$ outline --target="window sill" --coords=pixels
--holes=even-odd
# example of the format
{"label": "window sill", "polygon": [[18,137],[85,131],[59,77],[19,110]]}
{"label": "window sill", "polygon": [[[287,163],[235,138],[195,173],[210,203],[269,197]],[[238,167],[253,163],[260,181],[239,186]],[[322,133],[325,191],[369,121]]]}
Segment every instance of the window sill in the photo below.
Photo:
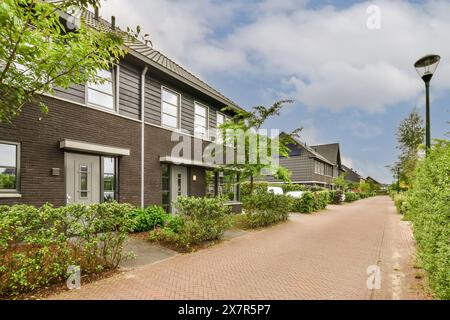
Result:
{"label": "window sill", "polygon": [[15,193],[0,193],[0,198],[21,198],[22,196],[21,194]]}

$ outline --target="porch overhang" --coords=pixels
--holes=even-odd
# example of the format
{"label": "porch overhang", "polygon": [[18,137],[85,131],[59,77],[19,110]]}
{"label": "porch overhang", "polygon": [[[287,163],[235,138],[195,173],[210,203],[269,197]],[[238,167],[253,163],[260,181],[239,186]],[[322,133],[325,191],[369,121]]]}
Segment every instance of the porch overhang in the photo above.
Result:
{"label": "porch overhang", "polygon": [[117,156],[130,156],[130,149],[114,147],[110,146],[97,144],[74,140],[69,139],[65,139],[60,142],[60,148],[65,150],[81,152],[98,154],[102,155]]}
{"label": "porch overhang", "polygon": [[216,169],[220,167],[219,166],[215,164],[206,162],[187,159],[179,157],[166,156],[164,157],[160,157],[160,162],[164,163],[168,163],[176,165],[194,166],[208,168],[212,169]]}

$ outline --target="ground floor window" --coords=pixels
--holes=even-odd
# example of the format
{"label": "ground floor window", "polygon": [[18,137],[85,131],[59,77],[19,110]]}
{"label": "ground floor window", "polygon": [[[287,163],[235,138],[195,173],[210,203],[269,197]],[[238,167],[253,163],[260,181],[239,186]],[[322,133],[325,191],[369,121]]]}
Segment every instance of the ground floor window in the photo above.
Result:
{"label": "ground floor window", "polygon": [[162,206],[165,210],[167,212],[171,211],[170,210],[170,172],[169,165],[167,164],[163,164],[161,165],[162,173]]}
{"label": "ground floor window", "polygon": [[20,155],[19,144],[15,143],[4,142],[0,142],[0,193],[15,192],[19,192],[19,159]]}
{"label": "ground floor window", "polygon": [[113,157],[102,157],[102,172],[103,202],[112,202],[110,201],[118,200],[117,197],[117,158]]}

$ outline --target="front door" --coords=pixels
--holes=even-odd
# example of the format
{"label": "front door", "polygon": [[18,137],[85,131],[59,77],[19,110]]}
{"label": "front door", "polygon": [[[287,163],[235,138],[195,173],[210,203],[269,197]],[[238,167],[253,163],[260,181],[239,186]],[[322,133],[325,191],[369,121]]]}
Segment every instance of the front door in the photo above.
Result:
{"label": "front door", "polygon": [[92,204],[100,202],[100,157],[98,156],[79,154],[65,153],[65,160],[66,183],[67,203],[70,204]]}
{"label": "front door", "polygon": [[[187,168],[183,166],[171,166],[171,201],[172,203],[176,200],[178,196],[186,196],[188,195],[187,178]],[[175,213],[175,209],[172,205],[172,212]]]}

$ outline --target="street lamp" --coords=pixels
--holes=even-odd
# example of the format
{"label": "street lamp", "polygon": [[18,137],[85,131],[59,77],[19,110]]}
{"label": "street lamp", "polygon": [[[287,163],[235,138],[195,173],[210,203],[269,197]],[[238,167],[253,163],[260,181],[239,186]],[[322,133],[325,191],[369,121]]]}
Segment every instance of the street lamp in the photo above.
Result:
{"label": "street lamp", "polygon": [[430,150],[431,142],[430,117],[430,101],[429,94],[430,82],[437,67],[440,61],[440,55],[431,54],[423,57],[416,62],[414,66],[419,75],[425,83],[426,87],[426,151]]}

